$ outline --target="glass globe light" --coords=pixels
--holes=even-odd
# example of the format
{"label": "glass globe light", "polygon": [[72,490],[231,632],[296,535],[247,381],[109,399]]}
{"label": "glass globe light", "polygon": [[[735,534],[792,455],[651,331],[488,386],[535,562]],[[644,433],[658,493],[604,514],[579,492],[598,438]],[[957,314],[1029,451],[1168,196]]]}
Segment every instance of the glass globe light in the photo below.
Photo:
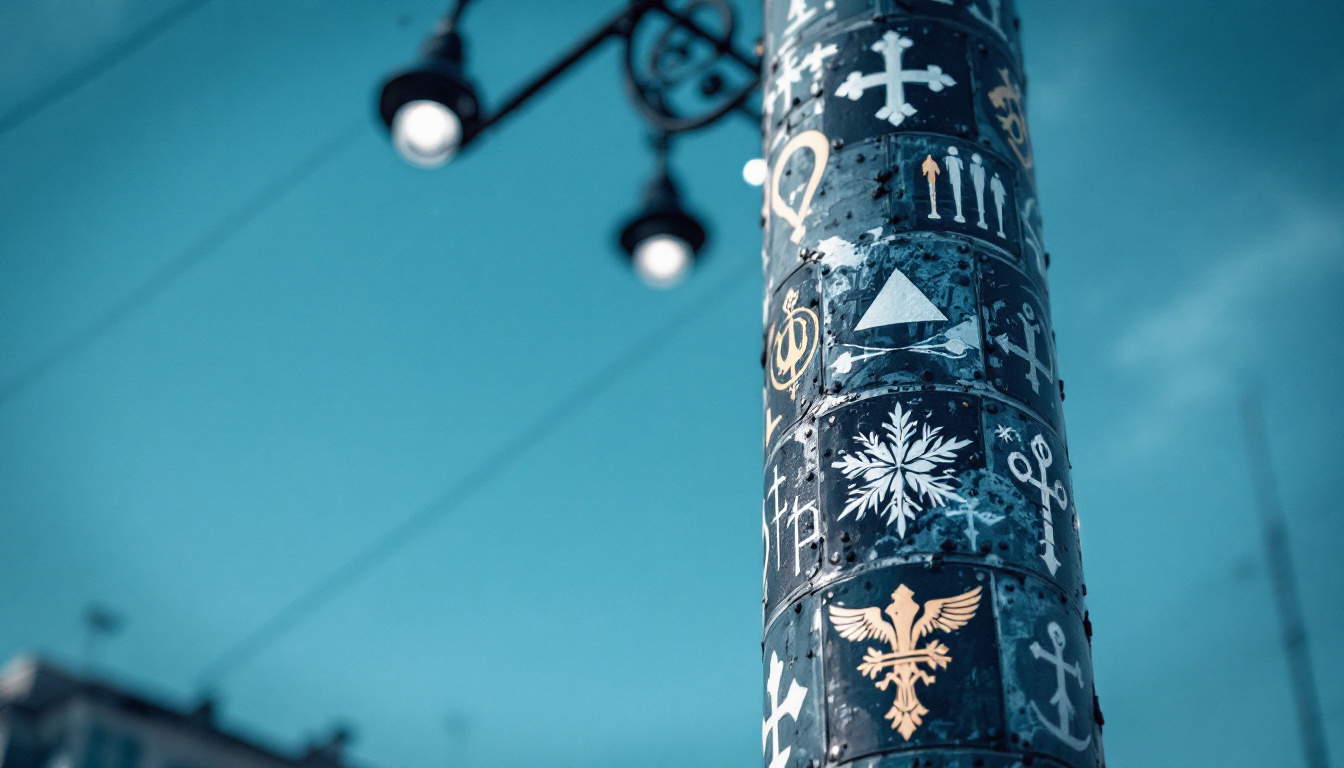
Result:
{"label": "glass globe light", "polygon": [[664,234],[649,236],[635,247],[632,257],[635,272],[646,285],[659,289],[665,289],[673,287],[680,283],[689,272],[694,259],[694,254],[689,244],[680,238]]}
{"label": "glass globe light", "polygon": [[408,102],[397,111],[391,125],[391,132],[394,145],[400,155],[410,164],[423,168],[433,168],[441,166],[450,160],[461,146],[463,135],[463,127],[460,118],[446,106],[438,101],[422,99]]}

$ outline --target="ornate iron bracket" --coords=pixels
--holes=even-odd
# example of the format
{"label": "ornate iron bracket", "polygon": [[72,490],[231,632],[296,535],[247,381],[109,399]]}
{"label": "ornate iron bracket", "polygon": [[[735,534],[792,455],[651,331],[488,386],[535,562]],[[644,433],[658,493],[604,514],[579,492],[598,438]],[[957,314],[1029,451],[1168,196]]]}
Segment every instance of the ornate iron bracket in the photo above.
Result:
{"label": "ornate iron bracket", "polygon": [[[477,135],[492,127],[610,39],[619,38],[624,42],[623,72],[627,93],[639,113],[659,134],[689,132],[712,124],[733,111],[759,122],[760,115],[747,105],[760,82],[760,59],[738,50],[735,44],[736,19],[732,6],[723,0],[694,0],[679,10],[664,0],[632,0],[624,9],[587,34],[566,53],[503,100],[498,108],[483,115],[476,129]],[[468,0],[461,0],[446,20],[454,27]]]}

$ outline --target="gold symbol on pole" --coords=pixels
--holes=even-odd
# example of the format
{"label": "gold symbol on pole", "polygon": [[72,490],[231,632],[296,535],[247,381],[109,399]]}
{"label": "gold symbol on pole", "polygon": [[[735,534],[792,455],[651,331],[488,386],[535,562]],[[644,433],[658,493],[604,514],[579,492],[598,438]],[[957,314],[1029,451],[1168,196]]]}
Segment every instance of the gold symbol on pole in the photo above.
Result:
{"label": "gold symbol on pole", "polygon": [[[982,589],[978,587],[954,597],[931,600],[924,603],[922,617],[914,621],[920,607],[912,598],[914,592],[902,584],[891,594],[892,602],[884,610],[876,607],[853,609],[829,606],[830,620],[842,638],[856,642],[878,637],[891,647],[891,653],[882,653],[869,646],[857,671],[873,679],[878,690],[885,691],[890,684],[895,683],[897,692],[892,706],[885,716],[907,741],[922,722],[922,717],[930,711],[918,701],[915,688],[917,682],[932,686],[936,678],[928,672],[949,666],[951,659],[947,646],[934,639],[922,647],[915,647],[918,641],[936,629],[949,633],[964,626],[975,616]],[[890,624],[882,618],[883,610],[891,619]],[[919,664],[927,665],[929,671],[922,669]],[[877,679],[885,669],[885,677]]]}
{"label": "gold symbol on pole", "polygon": [[789,289],[781,309],[781,319],[771,326],[769,335],[770,377],[771,385],[778,391],[789,390],[791,400],[795,399],[798,382],[816,353],[819,326],[817,314],[811,308],[798,306],[799,295],[797,289]]}
{"label": "gold symbol on pole", "polygon": [[927,217],[930,219],[940,219],[941,217],[937,211],[936,186],[936,181],[937,177],[941,172],[937,163],[931,155],[926,155],[926,159],[922,165],[921,170],[928,183],[930,199],[930,212]]}
{"label": "gold symbol on pole", "polygon": [[766,411],[766,428],[764,441],[767,447],[771,436],[782,420],[783,416],[774,416],[771,409],[767,406]]}
{"label": "gold symbol on pole", "polygon": [[[771,206],[774,212],[794,227],[790,239],[795,244],[800,242],[806,231],[803,221],[810,212],[810,203],[824,172],[829,155],[829,144],[825,135],[818,130],[810,130],[797,135],[785,145],[776,161],[771,187]],[[810,149],[814,156],[814,165],[800,204],[797,209],[791,208],[781,195],[779,185],[788,160],[798,151],[803,148]]]}
{"label": "gold symbol on pole", "polygon": [[988,96],[992,105],[999,111],[996,117],[1007,136],[1011,147],[1025,170],[1031,170],[1033,163],[1033,156],[1027,126],[1020,87],[1011,81],[1008,69],[998,69],[1003,84],[989,91]]}

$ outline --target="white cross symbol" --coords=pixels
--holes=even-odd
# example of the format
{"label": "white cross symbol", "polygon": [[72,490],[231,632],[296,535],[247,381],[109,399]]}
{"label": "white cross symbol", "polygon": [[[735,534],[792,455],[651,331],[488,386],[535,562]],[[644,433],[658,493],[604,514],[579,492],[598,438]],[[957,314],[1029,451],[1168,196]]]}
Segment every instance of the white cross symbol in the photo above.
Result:
{"label": "white cross symbol", "polygon": [[987,526],[992,526],[1003,519],[1003,516],[978,509],[978,498],[972,497],[963,508],[955,510],[948,509],[944,513],[948,518],[962,516],[966,518],[967,535],[972,549],[977,549],[978,531],[975,525],[977,521],[983,523]]}
{"label": "white cross symbol", "polygon": [[768,768],[782,768],[787,764],[791,751],[791,746],[780,749],[778,728],[781,721],[786,714],[796,722],[808,689],[799,685],[795,679],[790,682],[789,689],[782,704],[778,699],[778,695],[784,664],[772,650],[770,665],[770,672],[767,682],[767,691],[770,697],[771,714],[763,720],[763,754],[773,737],[773,756]]}
{"label": "white cross symbol", "polygon": [[871,46],[871,50],[883,54],[886,69],[882,72],[864,75],[857,71],[851,72],[834,94],[855,101],[859,100],[867,89],[884,85],[886,89],[886,103],[874,115],[879,119],[885,119],[895,126],[900,125],[906,117],[913,115],[918,111],[904,100],[904,83],[923,83],[932,91],[937,92],[956,83],[954,79],[943,72],[940,66],[929,65],[926,70],[903,70],[901,59],[904,50],[913,46],[913,40],[889,30]]}
{"label": "white cross symbol", "polygon": [[817,42],[811,51],[802,59],[800,69],[809,70],[813,73],[814,80],[820,80],[824,61],[838,52],[837,44],[831,44],[824,46]]}
{"label": "white cross symbol", "polygon": [[1084,751],[1090,745],[1091,733],[1084,739],[1078,739],[1069,732],[1070,720],[1075,710],[1068,695],[1066,675],[1073,675],[1081,689],[1084,683],[1081,668],[1078,663],[1068,663],[1064,660],[1063,653],[1066,642],[1062,628],[1052,620],[1047,629],[1054,648],[1053,652],[1046,652],[1037,641],[1032,641],[1030,649],[1034,658],[1046,660],[1055,667],[1057,688],[1049,703],[1057,706],[1058,723],[1051,722],[1042,712],[1035,702],[1031,702],[1032,708],[1044,727],[1068,746],[1077,751]]}
{"label": "white cross symbol", "polygon": [[1037,374],[1043,372],[1048,382],[1054,382],[1053,366],[1049,359],[1044,364],[1037,358],[1036,334],[1041,331],[1041,325],[1035,323],[1036,316],[1029,303],[1023,302],[1022,311],[1017,314],[1023,328],[1026,348],[1024,349],[1011,342],[1007,333],[998,335],[994,338],[1005,350],[1026,360],[1029,367],[1025,376],[1031,384],[1034,392],[1039,394],[1040,386]]}
{"label": "white cross symbol", "polygon": [[791,105],[792,97],[792,86],[801,80],[802,67],[800,67],[794,51],[790,49],[782,54],[779,60],[781,65],[765,104],[768,118],[775,114],[774,105],[777,100],[782,101],[780,112],[787,112]]}
{"label": "white cross symbol", "polygon": [[823,46],[818,42],[811,51],[799,61],[795,50],[789,49],[780,54],[780,67],[765,102],[766,116],[772,118],[776,112],[775,103],[780,102],[779,112],[787,112],[792,106],[792,88],[794,84],[801,82],[803,71],[812,71],[814,86],[822,79],[824,61],[838,52],[838,47],[834,44]]}
{"label": "white cross symbol", "polygon": [[1052,452],[1042,435],[1040,433],[1032,439],[1030,446],[1039,470],[1039,476],[1033,476],[1030,461],[1022,452],[1012,452],[1008,458],[1009,468],[1015,478],[1039,489],[1041,513],[1043,519],[1044,537],[1041,541],[1045,546],[1045,553],[1042,557],[1050,571],[1051,575],[1055,574],[1060,563],[1055,554],[1054,548],[1053,521],[1051,503],[1058,503],[1062,511],[1067,510],[1068,498],[1061,480],[1057,479],[1050,486],[1047,470],[1053,463]]}
{"label": "white cross symbol", "polygon": [[808,22],[817,13],[816,9],[808,7],[806,0],[790,0],[789,8],[786,18],[789,22],[783,33],[786,37],[791,35],[802,25]]}

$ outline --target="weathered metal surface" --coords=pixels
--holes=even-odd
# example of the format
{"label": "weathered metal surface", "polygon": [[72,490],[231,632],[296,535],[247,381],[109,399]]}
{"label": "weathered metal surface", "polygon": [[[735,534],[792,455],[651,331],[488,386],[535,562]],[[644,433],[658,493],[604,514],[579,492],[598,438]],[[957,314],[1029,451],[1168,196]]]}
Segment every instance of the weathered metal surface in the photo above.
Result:
{"label": "weathered metal surface", "polygon": [[785,431],[778,447],[768,459],[762,508],[762,522],[765,553],[763,575],[766,615],[772,613],[789,597],[811,582],[820,570],[821,546],[820,504],[817,491],[821,485],[815,428],[809,425],[799,425]]}
{"label": "weathered metal surface", "polygon": [[1016,17],[1008,0],[782,0],[766,3],[764,149],[771,168],[764,203],[766,465],[763,486],[765,673],[763,756],[770,768],[833,765],[1097,766],[1103,761],[1092,674],[1076,503],[1070,475],[1029,132]]}

